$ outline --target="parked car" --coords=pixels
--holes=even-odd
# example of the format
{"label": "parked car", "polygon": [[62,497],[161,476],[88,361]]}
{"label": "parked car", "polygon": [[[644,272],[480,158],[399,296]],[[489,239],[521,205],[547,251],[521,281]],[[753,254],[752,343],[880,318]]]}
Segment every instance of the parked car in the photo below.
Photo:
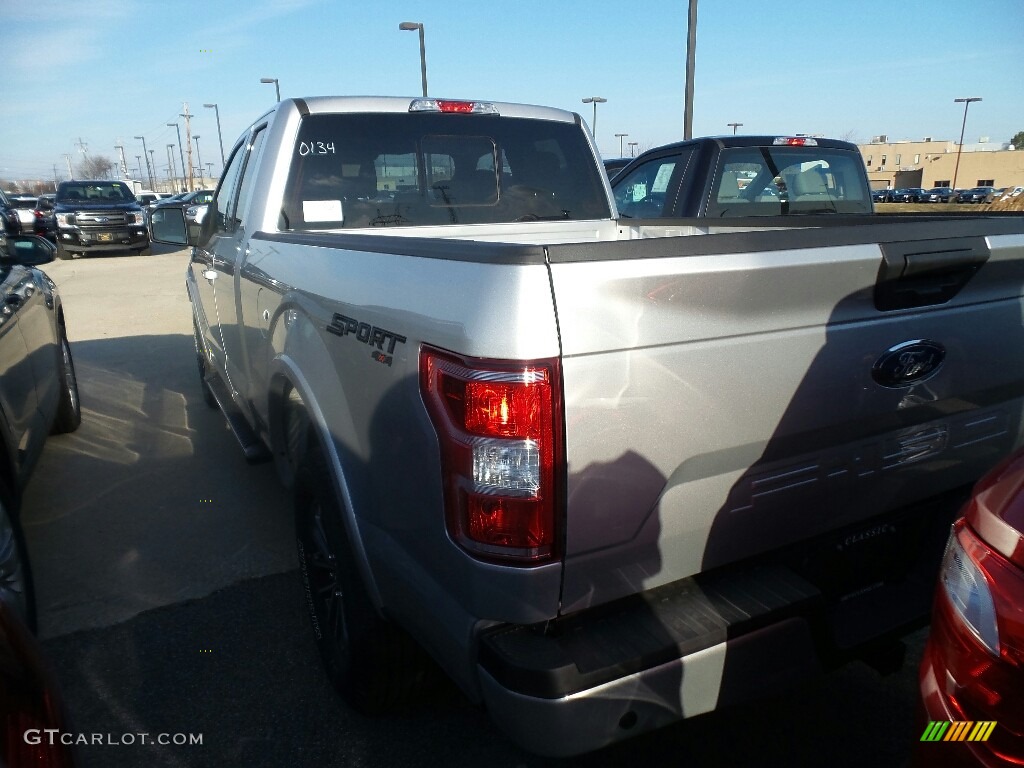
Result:
{"label": "parked car", "polygon": [[937,202],[947,203],[953,201],[956,193],[951,187],[935,187],[925,191],[924,199],[920,202],[938,203]]}
{"label": "parked car", "polygon": [[1024,191],[1024,186],[1017,186],[1006,189],[1000,198],[1000,200],[1007,200],[1015,198],[1021,195]]}
{"label": "parked car", "polygon": [[[149,209],[149,215],[152,216],[154,211],[158,209],[168,210],[174,208],[178,208],[185,212],[188,219],[191,223],[196,223],[194,219],[198,206],[209,204],[213,198],[213,190],[204,189],[179,194],[154,204]],[[187,216],[190,209],[193,213],[192,217]]]}
{"label": "parked car", "polygon": [[54,212],[58,230],[58,258],[67,259],[80,255],[118,251],[130,251],[139,255],[149,247],[145,213],[126,184],[120,181],[98,180],[73,180],[59,183],[56,195]]}
{"label": "parked car", "polygon": [[992,186],[980,186],[973,188],[960,191],[957,195],[956,201],[960,203],[983,203],[989,201],[995,190]]}
{"label": "parked car", "polygon": [[172,196],[171,193],[162,193],[147,191],[143,191],[135,194],[136,201],[144,207],[163,201]]}
{"label": "parked car", "polygon": [[979,738],[936,743],[945,734],[931,733],[937,739],[920,741],[916,756],[920,765],[1018,766],[1024,764],[1024,452],[1015,453],[978,482],[961,518],[954,524],[940,571],[930,633],[920,670],[921,705],[918,724],[925,737],[934,722],[952,722],[947,731],[959,722],[970,721]]}
{"label": "parked car", "polygon": [[41,765],[70,768],[74,756],[59,741],[24,739],[26,731],[64,730],[66,721],[56,683],[33,635],[35,615],[31,570],[19,515],[20,497],[49,434],[74,431],[80,424],[81,416],[78,390],[61,301],[55,284],[34,265],[53,260],[56,249],[52,243],[36,236],[10,236],[0,233],[0,362],[0,500],[0,736],[0,765],[16,766]]}
{"label": "parked car", "polygon": [[40,196],[33,212],[34,219],[33,228],[36,235],[47,238],[52,241],[56,241],[56,219],[54,214],[55,198],[55,194],[49,193]]}
{"label": "parked car", "polygon": [[894,190],[886,189],[871,189],[871,197],[872,201],[877,203],[889,201],[889,195]]}
{"label": "parked car", "polygon": [[923,201],[927,191],[921,188],[904,188],[906,189],[895,190],[892,196],[892,202],[907,203],[919,203]]}
{"label": "parked car", "polygon": [[0,191],[0,229],[3,229],[8,236],[17,235],[22,232],[21,220],[16,210],[7,195],[2,191]]}
{"label": "parked car", "polygon": [[632,158],[611,158],[609,159],[603,159],[602,163],[606,173],[610,179],[613,179],[619,171],[631,162]]}
{"label": "parked car", "polygon": [[9,196],[11,204],[19,219],[21,226],[21,232],[30,233],[34,230],[34,217],[33,212],[36,207],[38,197],[33,195],[19,194],[13,194]]}

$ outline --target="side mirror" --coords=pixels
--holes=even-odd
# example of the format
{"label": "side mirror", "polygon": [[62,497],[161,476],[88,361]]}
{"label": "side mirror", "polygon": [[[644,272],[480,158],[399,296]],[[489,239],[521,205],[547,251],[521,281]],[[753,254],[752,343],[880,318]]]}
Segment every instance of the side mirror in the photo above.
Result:
{"label": "side mirror", "polygon": [[148,227],[151,241],[159,243],[183,246],[195,243],[195,238],[190,238],[183,208],[177,207],[170,207],[168,208],[155,208],[150,212]]}
{"label": "side mirror", "polygon": [[56,256],[56,246],[46,239],[36,236],[19,236],[6,237],[6,245],[2,252],[3,259],[27,266],[36,266],[52,262]]}

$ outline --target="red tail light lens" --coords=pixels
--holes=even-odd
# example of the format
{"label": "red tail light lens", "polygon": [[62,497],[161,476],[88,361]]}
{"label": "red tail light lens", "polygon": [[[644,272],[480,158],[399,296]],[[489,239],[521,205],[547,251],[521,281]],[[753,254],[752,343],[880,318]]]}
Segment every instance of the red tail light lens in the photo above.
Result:
{"label": "red tail light lens", "polygon": [[[940,687],[951,709],[964,720],[997,721],[998,725],[985,745],[991,751],[1024,763],[1024,572],[984,544],[962,520],[955,526],[943,565],[928,650],[940,671]],[[985,610],[977,610],[970,603],[987,601],[993,608],[997,637],[995,643],[982,626]],[[974,586],[969,590],[950,590],[949,584],[959,580],[955,572],[964,568],[975,571]],[[963,595],[971,595],[966,602]]]}
{"label": "red tail light lens", "polygon": [[512,362],[464,358],[425,347],[420,356],[421,393],[439,438],[442,457],[446,521],[450,536],[468,551],[482,558],[536,564],[556,557],[556,512],[563,461],[560,369],[557,359]]}

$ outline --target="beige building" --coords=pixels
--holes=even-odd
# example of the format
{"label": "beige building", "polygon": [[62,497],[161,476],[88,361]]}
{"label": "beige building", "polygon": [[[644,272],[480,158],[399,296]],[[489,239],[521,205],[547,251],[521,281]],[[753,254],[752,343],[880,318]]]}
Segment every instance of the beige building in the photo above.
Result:
{"label": "beige building", "polygon": [[885,136],[880,136],[870,143],[859,145],[872,189],[949,186],[963,189],[979,186],[1010,187],[1024,184],[1024,148],[1012,149],[1012,145],[987,142],[962,145],[957,168],[958,146],[955,141],[903,141],[889,142]]}

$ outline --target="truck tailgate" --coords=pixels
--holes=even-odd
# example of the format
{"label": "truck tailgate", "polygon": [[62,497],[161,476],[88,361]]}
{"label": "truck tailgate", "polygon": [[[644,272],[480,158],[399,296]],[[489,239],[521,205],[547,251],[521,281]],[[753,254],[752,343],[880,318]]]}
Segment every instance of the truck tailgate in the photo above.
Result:
{"label": "truck tailgate", "polygon": [[1024,236],[1008,235],[801,247],[797,232],[759,232],[759,250],[741,250],[734,235],[709,235],[601,245],[582,260],[568,247],[550,246],[549,256],[563,352],[567,469],[563,613],[571,613],[865,521],[877,515],[970,483],[1020,442],[1024,364],[1021,296],[1024,279]]}

